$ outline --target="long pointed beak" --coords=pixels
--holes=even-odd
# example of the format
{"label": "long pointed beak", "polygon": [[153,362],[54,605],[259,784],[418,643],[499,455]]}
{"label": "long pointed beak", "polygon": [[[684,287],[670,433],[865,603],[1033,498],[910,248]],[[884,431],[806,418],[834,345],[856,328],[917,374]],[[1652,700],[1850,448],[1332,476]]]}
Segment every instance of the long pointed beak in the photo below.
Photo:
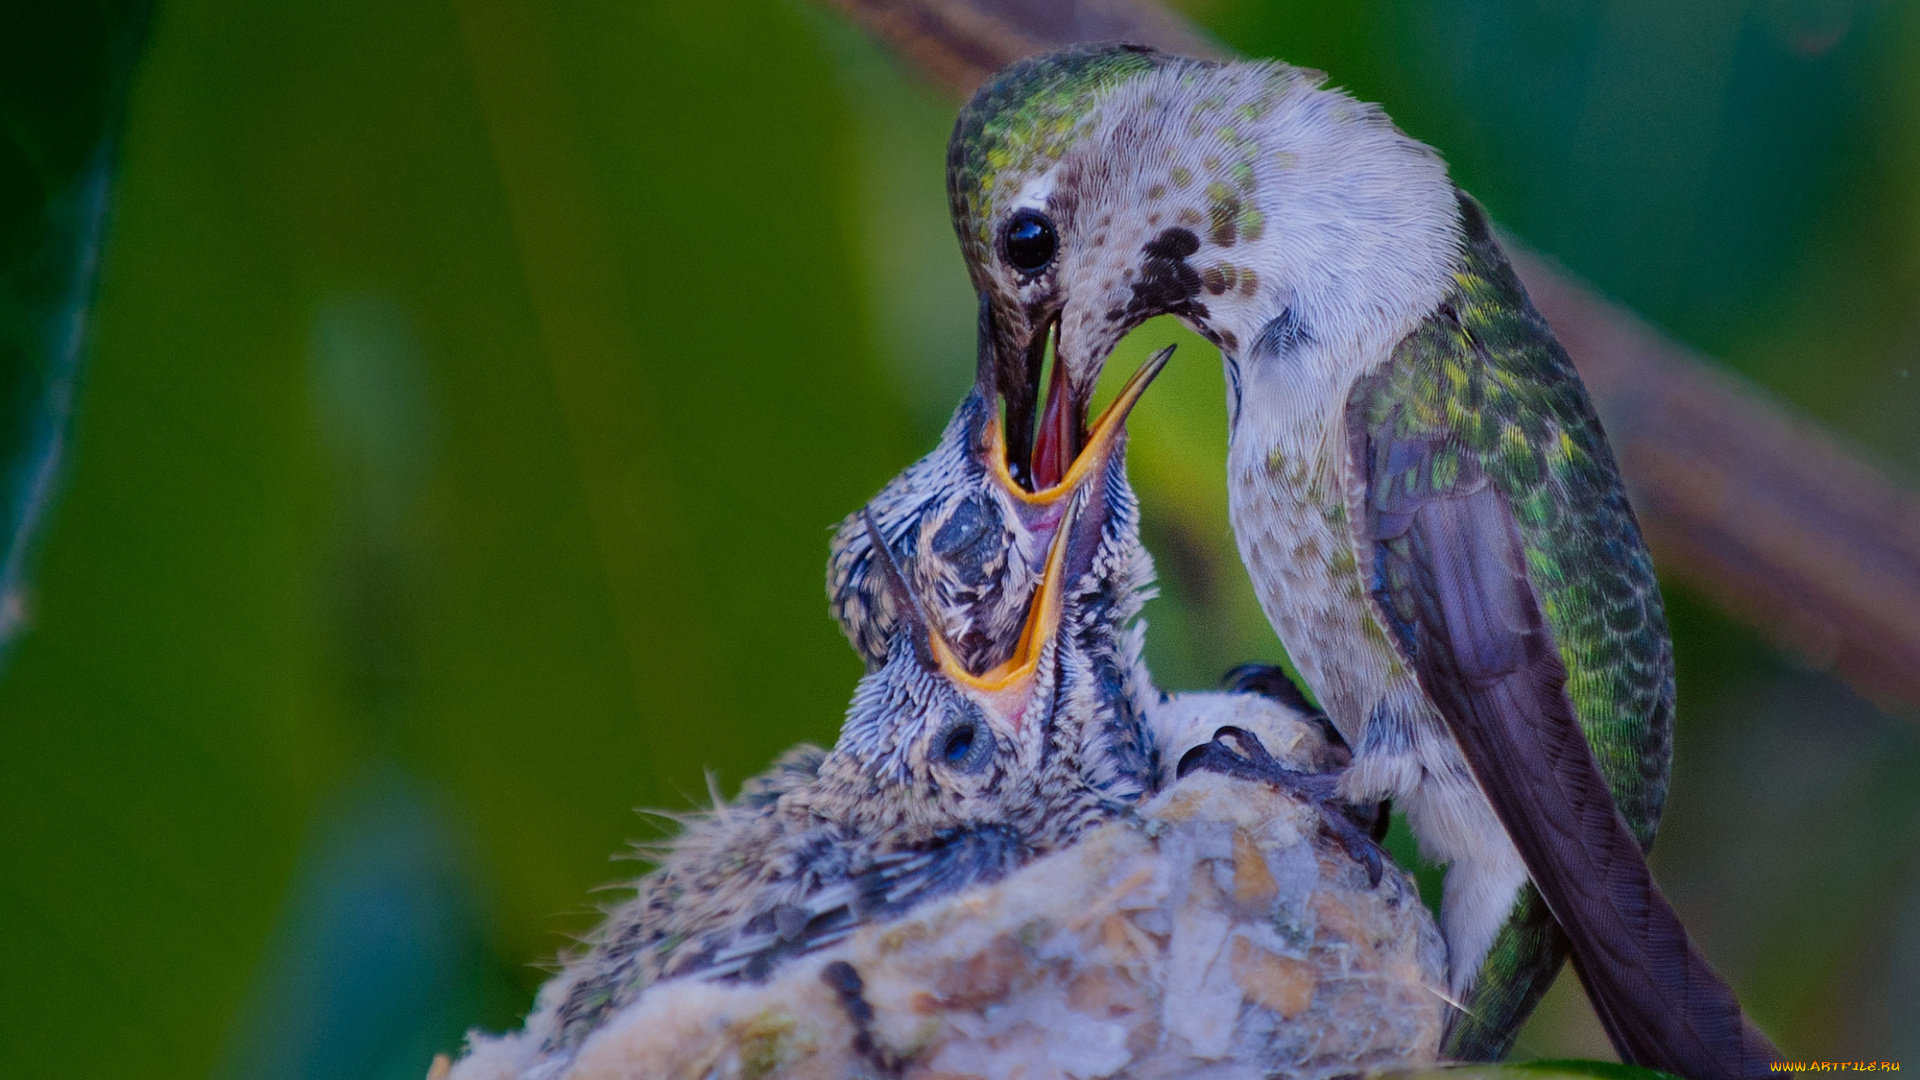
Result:
{"label": "long pointed beak", "polygon": [[[1176,347],[1170,345],[1157,352],[1129,377],[1119,394],[1094,423],[1082,448],[1055,483],[1037,491],[1030,491],[1017,482],[1011,471],[1009,447],[998,418],[990,419],[986,435],[986,451],[995,480],[1021,504],[1038,509],[1050,506],[1068,498],[1091,478],[1104,469],[1120,444],[1127,419],[1147,388],[1166,366]],[[1056,407],[1050,401],[1049,413]]]}
{"label": "long pointed beak", "polygon": [[979,675],[972,674],[936,628],[929,633],[933,652],[939,671],[1006,720],[1017,730],[1024,726],[1033,687],[1045,649],[1061,629],[1067,573],[1067,558],[1074,522],[1069,519],[1057,532],[1050,547],[1047,563],[1013,653],[1004,662]]}
{"label": "long pointed beak", "polygon": [[981,293],[977,333],[977,382],[986,399],[1004,404],[1006,457],[1022,486],[1034,486],[1031,471],[1035,446],[1035,423],[1040,391],[1039,381],[1048,346],[1057,327],[1058,312],[1037,324],[1030,339],[1022,342],[1016,330],[997,322],[989,293]]}

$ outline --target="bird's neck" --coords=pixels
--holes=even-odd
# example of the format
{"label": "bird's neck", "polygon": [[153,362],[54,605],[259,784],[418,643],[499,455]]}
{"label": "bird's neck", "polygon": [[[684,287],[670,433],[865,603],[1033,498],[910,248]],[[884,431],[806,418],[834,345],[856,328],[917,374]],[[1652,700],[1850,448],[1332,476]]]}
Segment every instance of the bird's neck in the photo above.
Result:
{"label": "bird's neck", "polygon": [[1353,381],[1385,360],[1398,342],[1434,311],[1451,287],[1463,245],[1457,192],[1437,154],[1396,129],[1379,110],[1333,90],[1313,89],[1288,93],[1255,128],[1263,163],[1252,195],[1265,226],[1260,235],[1230,250],[1231,260],[1257,274],[1258,288],[1207,298],[1206,328],[1221,346],[1230,379],[1238,378],[1241,399],[1234,418],[1234,440],[1253,450],[1315,440],[1337,419]]}

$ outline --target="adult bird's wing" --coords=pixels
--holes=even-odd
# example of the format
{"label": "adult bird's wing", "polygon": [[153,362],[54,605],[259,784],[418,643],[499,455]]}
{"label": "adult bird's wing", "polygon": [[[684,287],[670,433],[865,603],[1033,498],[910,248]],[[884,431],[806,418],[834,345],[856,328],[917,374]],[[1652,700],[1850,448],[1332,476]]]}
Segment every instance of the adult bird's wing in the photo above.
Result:
{"label": "adult bird's wing", "polygon": [[[1348,428],[1355,466],[1366,482],[1363,531],[1371,561],[1374,597],[1427,693],[1435,703],[1570,944],[1576,968],[1610,1037],[1625,1060],[1695,1078],[1764,1074],[1779,1054],[1745,1019],[1730,988],[1708,966],[1653,881],[1643,853],[1664,787],[1664,759],[1651,795],[1632,773],[1634,744],[1664,756],[1671,713],[1670,659],[1644,550],[1589,404],[1568,362],[1494,246],[1479,207],[1462,196],[1468,243],[1457,290],[1350,398]],[[1616,794],[1638,799],[1644,835],[1637,835],[1616,804]],[[1579,668],[1586,724],[1570,692],[1568,660]],[[1596,757],[1596,744],[1615,768],[1612,784]]]}

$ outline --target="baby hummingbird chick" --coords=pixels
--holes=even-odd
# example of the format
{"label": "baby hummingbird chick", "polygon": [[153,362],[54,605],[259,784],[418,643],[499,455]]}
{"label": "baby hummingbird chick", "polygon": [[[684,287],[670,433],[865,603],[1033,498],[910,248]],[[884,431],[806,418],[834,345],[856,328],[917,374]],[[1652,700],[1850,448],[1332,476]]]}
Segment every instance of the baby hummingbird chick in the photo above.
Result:
{"label": "baby hummingbird chick", "polygon": [[842,732],[831,751],[799,746],[746,786],[735,800],[696,817],[667,846],[657,869],[637,883],[637,896],[617,909],[548,993],[558,1003],[547,1050],[567,1054],[607,1018],[654,983],[671,978],[758,979],[784,960],[835,943],[867,922],[888,919],[923,901],[997,878],[1118,814],[1132,799],[1088,780],[1112,771],[1086,759],[1103,744],[1084,733],[1109,723],[1120,694],[1099,675],[1117,666],[1098,652],[1115,639],[1085,633],[1085,602],[1069,590],[1070,552],[1103,527],[1104,514],[1079,512],[1078,503],[1065,508],[1006,658],[979,673],[970,668],[882,543],[873,547],[876,573],[893,618],[885,658],[856,688]]}
{"label": "baby hummingbird chick", "polygon": [[1090,783],[1127,802],[1155,788],[1159,765],[1142,711],[1159,698],[1141,657],[1144,628],[1134,620],[1151,593],[1155,570],[1139,536],[1139,507],[1125,474],[1126,418],[1174,352],[1171,345],[1151,357],[1133,374],[1093,426],[1079,453],[1054,483],[1034,492],[1015,478],[1022,461],[1010,456],[998,398],[988,369],[959,405],[934,450],[902,472],[861,510],[844,520],[832,541],[827,587],[834,615],[871,670],[884,663],[898,628],[898,598],[905,595],[882,570],[890,560],[908,580],[924,620],[947,641],[964,670],[978,672],[1006,662],[1041,581],[1048,551],[1059,539],[1068,515],[1077,515],[1066,539],[1065,587],[1071,600],[1066,628],[1093,667],[1083,684],[1105,696],[1101,723],[1084,727]]}
{"label": "baby hummingbird chick", "polygon": [[[927,619],[945,635],[969,670],[981,670],[1005,659],[1039,581],[1047,551],[1070,504],[1080,497],[1100,520],[1082,529],[1071,563],[1076,580],[1095,565],[1095,547],[1145,560],[1137,538],[1138,512],[1124,469],[1125,424],[1130,411],[1173,354],[1171,345],[1145,362],[1093,425],[1079,453],[1047,486],[1032,489],[1024,455],[1011,454],[997,386],[985,353],[979,379],[952,416],[934,450],[902,472],[866,505],[841,523],[831,544],[827,588],[834,617],[872,670],[884,662],[896,621],[890,592],[876,572],[864,516],[871,515],[894,558],[927,606]],[[1092,578],[1109,585],[1116,595],[1146,587],[1152,576],[1150,562]]]}

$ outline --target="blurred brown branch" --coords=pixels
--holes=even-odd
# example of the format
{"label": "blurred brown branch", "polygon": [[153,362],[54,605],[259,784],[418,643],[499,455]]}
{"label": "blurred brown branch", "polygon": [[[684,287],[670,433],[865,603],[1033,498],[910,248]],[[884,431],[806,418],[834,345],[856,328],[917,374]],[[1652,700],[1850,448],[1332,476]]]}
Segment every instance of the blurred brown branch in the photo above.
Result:
{"label": "blurred brown branch", "polygon": [[1079,42],[1122,40],[1151,45],[1182,55],[1226,58],[1229,53],[1175,12],[1152,0],[823,0],[880,38],[933,79],[959,95],[968,95],[989,76],[1016,59]]}
{"label": "blurred brown branch", "polygon": [[[1869,696],[1920,704],[1920,499],[1785,404],[1672,341],[1544,261],[1508,242],[1535,302],[1581,369],[1609,431],[1663,572],[1696,588],[1763,632],[1835,671]],[[1225,57],[1229,52],[1155,0],[823,0],[878,36],[934,80],[963,95],[1013,59],[1080,41],[1128,40],[1187,55]]]}

